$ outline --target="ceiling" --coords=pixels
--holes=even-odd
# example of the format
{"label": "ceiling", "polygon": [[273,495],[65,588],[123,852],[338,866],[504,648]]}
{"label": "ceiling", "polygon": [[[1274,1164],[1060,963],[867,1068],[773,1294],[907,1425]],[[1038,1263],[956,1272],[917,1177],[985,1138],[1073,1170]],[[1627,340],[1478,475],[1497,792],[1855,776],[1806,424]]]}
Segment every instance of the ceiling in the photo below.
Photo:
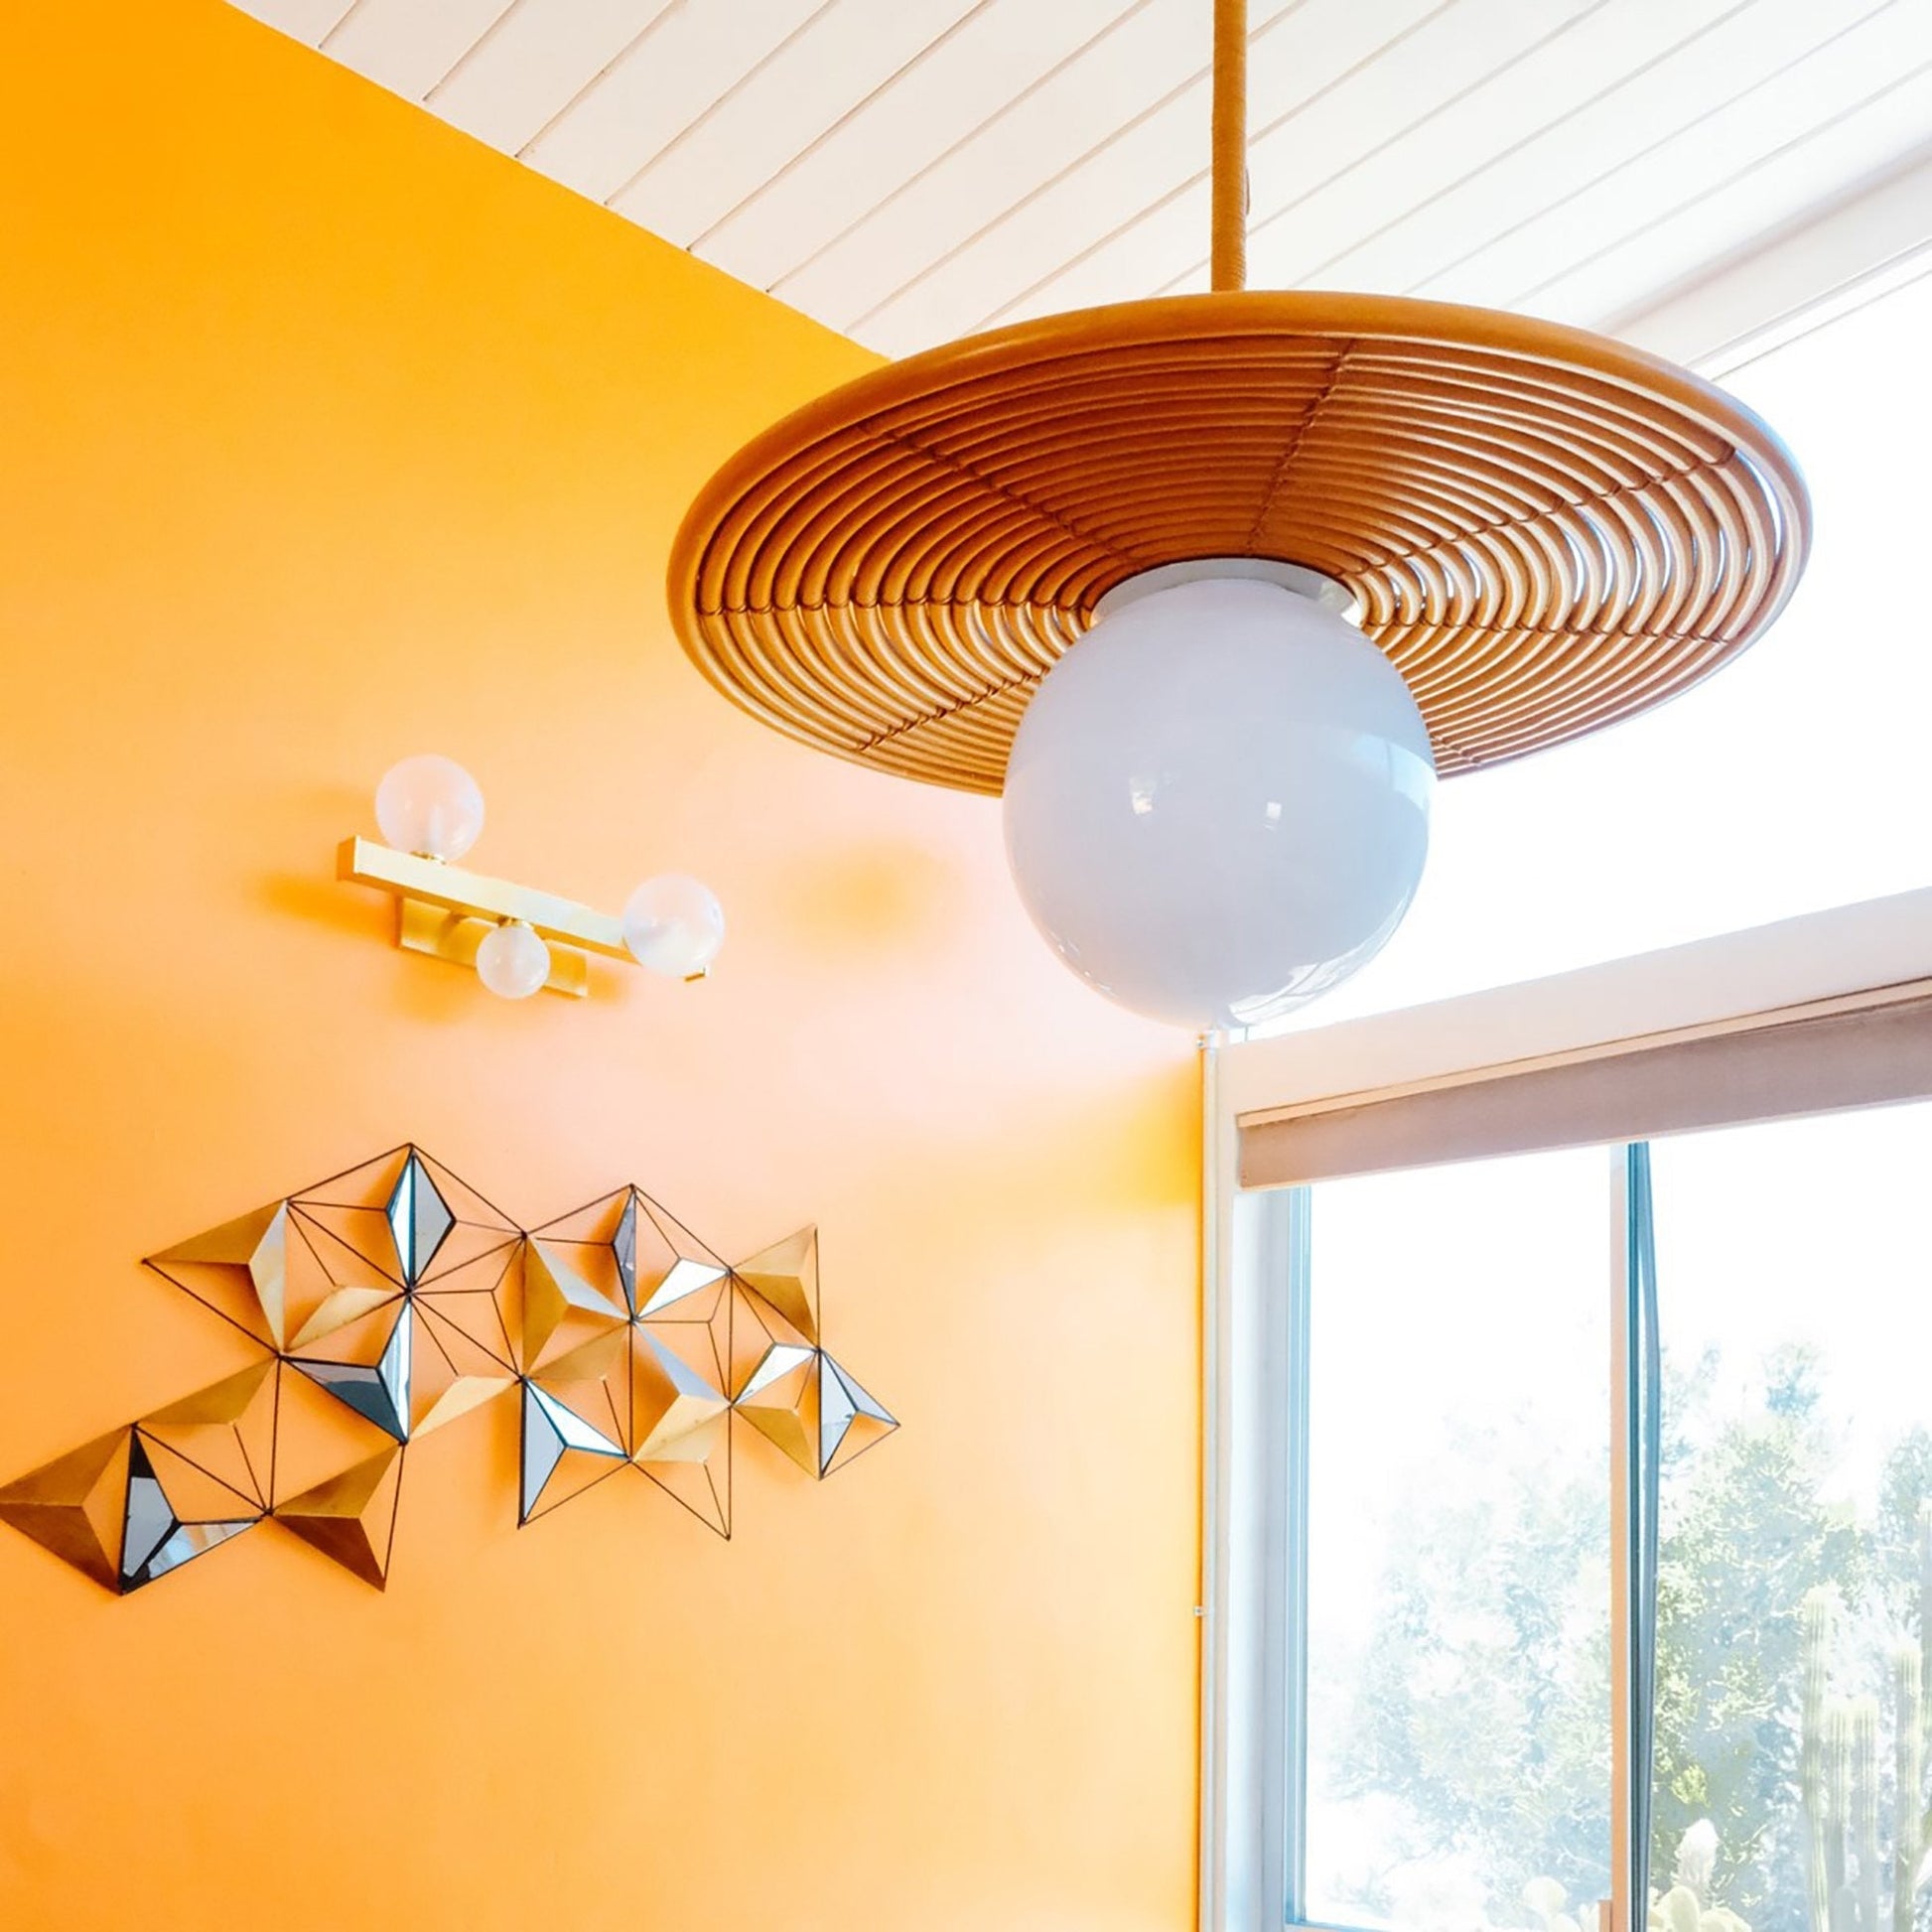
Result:
{"label": "ceiling", "polygon": [[[891,355],[1048,311],[1206,286],[1209,0],[238,0],[251,13],[557,181]],[[1251,0],[1251,281],[1255,286],[1351,288],[1476,302],[1613,330],[1720,261],[1923,155],[1932,142],[1932,0]]]}

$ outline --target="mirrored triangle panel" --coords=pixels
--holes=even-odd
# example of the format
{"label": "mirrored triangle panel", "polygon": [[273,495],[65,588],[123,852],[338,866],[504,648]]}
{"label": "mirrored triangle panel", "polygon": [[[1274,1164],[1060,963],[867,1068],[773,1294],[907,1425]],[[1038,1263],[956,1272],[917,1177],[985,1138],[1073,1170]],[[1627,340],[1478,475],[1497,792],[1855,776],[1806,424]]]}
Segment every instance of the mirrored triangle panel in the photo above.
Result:
{"label": "mirrored triangle panel", "polygon": [[241,1368],[0,1486],[0,1519],[83,1576],[118,1594],[140,1588],[271,1521],[357,1581],[385,1588],[398,1541],[404,1468],[419,1438],[517,1393],[519,1446],[505,1517],[526,1525],[628,1470],[647,1481],[621,1484],[731,1537],[736,1424],[814,1480],[843,1467],[899,1426],[896,1418],[822,1345],[817,1229],[805,1227],[734,1266],[634,1183],[527,1229],[416,1146],[404,1145],[160,1250],[145,1264],[191,1297],[254,1357]]}

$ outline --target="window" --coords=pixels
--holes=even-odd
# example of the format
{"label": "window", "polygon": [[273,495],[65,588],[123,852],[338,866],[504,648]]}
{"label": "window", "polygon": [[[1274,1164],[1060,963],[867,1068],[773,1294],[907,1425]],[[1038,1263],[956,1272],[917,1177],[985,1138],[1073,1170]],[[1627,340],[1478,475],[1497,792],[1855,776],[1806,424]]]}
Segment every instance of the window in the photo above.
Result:
{"label": "window", "polygon": [[[1932,1896],[1918,1881],[1932,1839],[1925,1771],[1932,1648],[1932,1105],[1917,1104],[1669,1137],[1632,1150],[1572,1150],[1330,1181],[1299,1191],[1293,1294],[1306,1305],[1289,1370],[1307,1405],[1288,1500],[1307,1552],[1290,1584],[1304,1684],[1288,1703],[1288,1922],[1417,1932],[1590,1932],[1611,1894],[1619,1808],[1637,1831],[1647,1811],[1651,1932],[1925,1932]],[[1645,1280],[1655,1282],[1657,1357],[1636,1349],[1637,1400],[1619,1400],[1618,1326],[1641,1335]],[[1612,1766],[1617,1683],[1637,1683],[1631,1750],[1638,1795],[1620,1800]],[[1613,1581],[1620,1536],[1636,1570],[1635,1614],[1618,1620]],[[1612,1506],[1612,1459],[1637,1472],[1628,1509]],[[1635,1532],[1654,1505],[1657,1549],[1647,1574]],[[1653,1459],[1638,1441],[1651,1403],[1659,1423]]]}
{"label": "window", "polygon": [[[1927,1241],[1932,1109],[1924,1105],[1740,1128],[1659,1142],[1653,1153],[1663,1402],[1652,1877],[1669,1895],[1669,1932],[1689,1932],[1715,1909],[1763,1932],[1909,1932],[1932,1923],[1932,1896],[1918,1885],[1927,1846],[1924,1692],[1932,1640],[1932,1243]],[[1728,1916],[1710,1932],[1737,1932]]]}
{"label": "window", "polygon": [[1459,1928],[1503,1922],[1529,1882],[1554,1877],[1571,1897],[1608,1896],[1610,1877],[1609,1411],[1603,1396],[1609,1350],[1603,1153],[1587,1149],[1326,1183],[1313,1190],[1310,1252],[1305,1916],[1322,1924]]}

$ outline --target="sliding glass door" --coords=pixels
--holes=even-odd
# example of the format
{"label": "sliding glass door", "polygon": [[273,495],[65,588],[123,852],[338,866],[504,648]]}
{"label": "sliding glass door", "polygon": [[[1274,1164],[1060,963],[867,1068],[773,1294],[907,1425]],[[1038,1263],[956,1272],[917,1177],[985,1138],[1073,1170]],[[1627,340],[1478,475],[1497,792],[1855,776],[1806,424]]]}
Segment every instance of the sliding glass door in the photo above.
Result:
{"label": "sliding glass door", "polygon": [[1327,1183],[1312,1191],[1309,1279],[1307,1808],[1302,1911],[1318,1923],[1418,1928],[1519,1923],[1526,1887],[1551,1902],[1609,1894],[1609,1423],[1602,1395],[1608,1351],[1603,1153],[1594,1150],[1544,1154]]}
{"label": "sliding glass door", "polygon": [[1417,1932],[1596,1932],[1621,1845],[1648,1854],[1646,1918],[1658,1932],[1932,1932],[1932,1898],[1918,1882],[1932,1829],[1926,1791],[1932,1585],[1932,1106],[1914,1105],[1695,1134],[1643,1146],[1557,1152],[1318,1183],[1298,1196],[1307,1232],[1285,1291],[1303,1304],[1292,1370],[1308,1425],[1288,1479],[1299,1574],[1290,1580],[1295,1682],[1289,1701],[1288,1920]]}
{"label": "sliding glass door", "polygon": [[1922,1105],[1731,1129],[1659,1142],[1652,1151],[1664,1391],[1651,1864],[1663,1932],[1908,1932],[1932,1919],[1917,1882],[1926,1850],[1925,1689],[1932,1625],[1932,1107]]}

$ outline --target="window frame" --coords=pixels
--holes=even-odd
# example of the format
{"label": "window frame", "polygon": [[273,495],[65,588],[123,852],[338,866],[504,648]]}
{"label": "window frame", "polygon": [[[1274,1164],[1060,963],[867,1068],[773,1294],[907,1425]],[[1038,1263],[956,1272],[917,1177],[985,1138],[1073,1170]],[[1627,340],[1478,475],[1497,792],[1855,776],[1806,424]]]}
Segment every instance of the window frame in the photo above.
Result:
{"label": "window frame", "polygon": [[[1508,1080],[1528,1070],[1649,1054],[1729,1035],[1768,1040],[1810,1018],[1922,1007],[1932,1034],[1932,889],[1868,901],[1577,972],[1326,1028],[1203,1050],[1201,1857],[1199,1922],[1205,1932],[1354,1932],[1304,1917],[1307,1511],[1310,1211],[1307,1187],[1242,1185],[1242,1134],[1271,1122]],[[1647,1720],[1633,1634],[1646,1599],[1641,1558],[1643,1352],[1654,1343],[1654,1309],[1646,1316],[1640,1227],[1647,1219],[1631,1135],[1612,1146],[1607,1229],[1613,1358],[1605,1367],[1612,1412],[1612,1897],[1605,1932],[1632,1932],[1629,1904],[1640,1888],[1638,1734]],[[1804,1107],[1802,1091],[1781,1112],[1825,1111],[1865,1102],[1836,1094],[1826,1107]],[[1762,1088],[1733,1122],[1766,1117]],[[1874,1080],[1870,1104],[1903,1098]],[[1449,1146],[1435,1159],[1479,1158],[1474,1154]]]}

